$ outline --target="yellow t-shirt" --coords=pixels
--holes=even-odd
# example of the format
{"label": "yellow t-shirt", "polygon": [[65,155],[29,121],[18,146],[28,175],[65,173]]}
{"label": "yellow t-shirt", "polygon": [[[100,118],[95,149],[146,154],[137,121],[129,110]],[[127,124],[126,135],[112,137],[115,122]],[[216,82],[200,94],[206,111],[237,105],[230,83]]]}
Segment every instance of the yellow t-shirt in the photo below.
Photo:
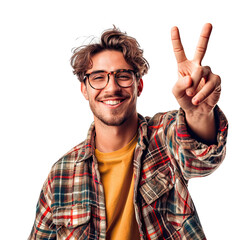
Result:
{"label": "yellow t-shirt", "polygon": [[129,143],[128,145],[119,150],[109,153],[102,153],[96,149],[95,154],[98,160],[99,164],[99,169],[102,183],[104,188],[106,208],[107,220],[107,239],[116,240],[139,240],[140,238],[138,227],[136,221],[133,202],[134,183],[133,164],[133,155],[134,151],[137,141],[137,136],[135,136]]}

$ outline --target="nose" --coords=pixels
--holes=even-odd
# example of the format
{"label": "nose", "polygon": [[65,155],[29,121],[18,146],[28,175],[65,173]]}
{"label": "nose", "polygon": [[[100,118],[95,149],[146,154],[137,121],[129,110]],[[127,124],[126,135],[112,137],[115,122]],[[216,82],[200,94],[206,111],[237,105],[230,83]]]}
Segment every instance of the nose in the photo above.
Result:
{"label": "nose", "polygon": [[106,91],[112,92],[121,90],[121,88],[117,83],[115,80],[114,74],[109,74],[109,80],[107,86],[105,88]]}

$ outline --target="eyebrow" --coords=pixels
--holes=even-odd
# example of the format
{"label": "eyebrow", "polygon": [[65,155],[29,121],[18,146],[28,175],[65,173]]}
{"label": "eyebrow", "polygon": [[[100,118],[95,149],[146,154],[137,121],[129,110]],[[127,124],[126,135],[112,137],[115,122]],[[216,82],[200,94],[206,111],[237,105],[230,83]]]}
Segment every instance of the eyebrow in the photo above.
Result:
{"label": "eyebrow", "polygon": [[85,73],[89,75],[89,74],[96,73],[108,72],[104,70],[95,70],[97,71],[93,71],[89,73]]}
{"label": "eyebrow", "polygon": [[89,75],[90,74],[94,73],[98,73],[107,72],[105,73],[116,72],[122,70],[130,70],[135,71],[133,69],[119,68],[121,69],[112,70],[114,71],[100,70],[96,70],[89,73],[85,73]]}

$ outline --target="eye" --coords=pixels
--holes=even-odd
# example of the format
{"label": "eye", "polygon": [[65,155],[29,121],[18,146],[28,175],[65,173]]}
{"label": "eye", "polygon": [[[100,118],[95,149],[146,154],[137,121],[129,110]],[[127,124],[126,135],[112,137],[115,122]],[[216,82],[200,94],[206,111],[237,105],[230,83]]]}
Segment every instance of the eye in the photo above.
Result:
{"label": "eye", "polygon": [[117,73],[116,76],[117,79],[120,80],[126,81],[127,80],[132,79],[132,74],[128,72],[119,72],[121,73]]}
{"label": "eye", "polygon": [[104,73],[92,73],[89,77],[91,81],[101,81],[106,79],[106,74]]}

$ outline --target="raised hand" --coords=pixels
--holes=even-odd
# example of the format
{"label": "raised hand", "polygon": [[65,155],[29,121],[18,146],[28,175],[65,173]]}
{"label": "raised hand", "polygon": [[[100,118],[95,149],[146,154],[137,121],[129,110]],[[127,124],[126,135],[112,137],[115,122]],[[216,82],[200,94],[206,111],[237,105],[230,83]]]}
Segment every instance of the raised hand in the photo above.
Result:
{"label": "raised hand", "polygon": [[212,29],[212,24],[205,24],[202,30],[196,50],[193,60],[187,60],[181,41],[178,28],[174,26],[171,31],[171,36],[172,40],[173,48],[177,62],[178,68],[178,80],[173,88],[173,93],[177,100],[179,104],[186,113],[192,114],[203,114],[207,115],[213,110],[219,99],[221,90],[221,81],[220,77],[212,73],[210,67],[206,66],[201,66],[201,63],[207,49],[209,39]]}
{"label": "raised hand", "polygon": [[184,110],[187,124],[190,129],[195,136],[206,143],[211,144],[216,142],[216,135],[217,131],[215,122],[214,109],[219,99],[221,91],[221,80],[219,76],[212,73],[210,67],[200,65],[205,54],[212,29],[212,24],[205,24],[202,30],[193,60],[187,60],[181,41],[178,28],[173,26],[171,33],[173,48],[177,62],[178,68],[178,80],[173,88],[173,93],[182,109]]}

